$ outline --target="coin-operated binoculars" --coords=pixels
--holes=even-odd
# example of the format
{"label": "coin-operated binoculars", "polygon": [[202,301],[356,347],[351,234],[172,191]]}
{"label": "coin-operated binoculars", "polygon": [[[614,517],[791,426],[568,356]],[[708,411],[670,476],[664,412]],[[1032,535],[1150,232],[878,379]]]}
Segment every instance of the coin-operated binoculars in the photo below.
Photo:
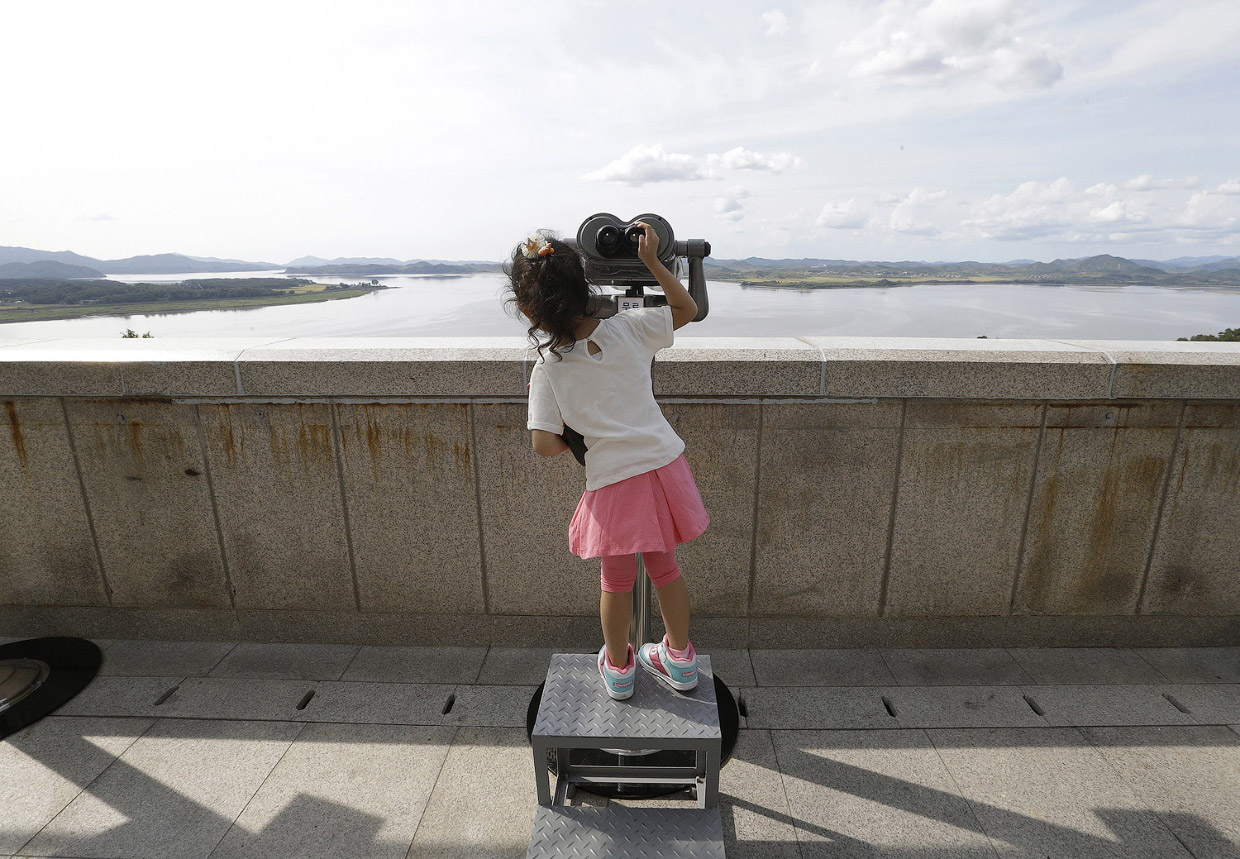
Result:
{"label": "coin-operated binoculars", "polygon": [[573,244],[582,256],[587,280],[592,284],[623,287],[624,293],[603,293],[592,297],[590,316],[606,318],[622,310],[665,305],[667,300],[661,295],[646,295],[644,288],[657,285],[657,281],[638,256],[638,240],[645,232],[637,223],[647,223],[658,237],[658,258],[677,278],[682,276],[682,258],[687,264],[689,280],[688,290],[699,309],[694,321],[702,321],[709,311],[707,288],[703,270],[703,259],[711,254],[710,242],[699,239],[677,241],[667,220],[656,214],[643,214],[625,223],[609,212],[591,215],[581,224]]}

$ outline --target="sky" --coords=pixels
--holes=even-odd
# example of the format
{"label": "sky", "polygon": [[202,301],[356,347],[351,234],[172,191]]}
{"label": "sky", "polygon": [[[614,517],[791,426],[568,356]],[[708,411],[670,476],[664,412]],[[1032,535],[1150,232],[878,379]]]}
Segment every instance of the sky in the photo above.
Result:
{"label": "sky", "polygon": [[593,213],[662,214],[681,238],[707,238],[716,257],[995,261],[1084,257],[1101,252],[1145,260],[1240,253],[1240,3],[1187,0],[918,0],[790,2],[505,2],[501,0],[177,3],[95,1],[9,4],[0,71],[0,245],[74,251],[103,259],[161,252],[284,263],[299,256],[498,260],[537,227],[570,235]]}

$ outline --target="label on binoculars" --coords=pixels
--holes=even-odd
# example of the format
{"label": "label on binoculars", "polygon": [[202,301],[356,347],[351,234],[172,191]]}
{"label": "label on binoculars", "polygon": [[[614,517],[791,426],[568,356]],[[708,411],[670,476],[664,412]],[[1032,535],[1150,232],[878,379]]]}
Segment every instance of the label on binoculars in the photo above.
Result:
{"label": "label on binoculars", "polygon": [[617,304],[617,312],[633,309],[639,309],[644,307],[644,297],[633,297],[621,296],[616,298]]}

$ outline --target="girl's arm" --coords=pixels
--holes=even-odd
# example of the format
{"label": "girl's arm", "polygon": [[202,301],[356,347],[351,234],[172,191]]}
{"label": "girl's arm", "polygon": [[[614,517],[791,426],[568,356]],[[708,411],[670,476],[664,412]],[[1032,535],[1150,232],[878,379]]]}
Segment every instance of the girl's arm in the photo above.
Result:
{"label": "girl's arm", "polygon": [[548,431],[535,429],[531,431],[533,450],[540,455],[546,457],[555,456],[569,449],[568,445],[557,435]]}
{"label": "girl's arm", "polygon": [[678,329],[693,321],[698,311],[696,303],[680,280],[665,267],[657,257],[658,245],[658,236],[649,225],[640,222],[636,225],[644,227],[644,236],[638,238],[638,256],[654,276],[663,289],[668,305],[672,310],[673,329]]}

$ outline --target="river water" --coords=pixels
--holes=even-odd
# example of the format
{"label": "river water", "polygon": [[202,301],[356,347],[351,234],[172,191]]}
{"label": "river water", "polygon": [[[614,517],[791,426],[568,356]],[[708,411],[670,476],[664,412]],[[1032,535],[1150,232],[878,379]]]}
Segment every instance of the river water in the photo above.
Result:
{"label": "river water", "polygon": [[[1240,287],[1169,287],[1020,284],[962,284],[796,290],[744,287],[734,283],[710,282],[708,319],[679,330],[676,336],[857,336],[1167,340],[1240,327]],[[450,278],[399,276],[377,278],[391,288],[356,298],[296,305],[0,324],[0,339],[118,337],[128,328],[160,338],[237,336],[262,338],[430,336],[442,337],[523,336],[525,326],[505,313],[501,300],[502,274]],[[279,276],[278,271],[112,277],[117,280],[174,281],[194,277]],[[315,278],[324,282],[360,282],[356,279]]]}

